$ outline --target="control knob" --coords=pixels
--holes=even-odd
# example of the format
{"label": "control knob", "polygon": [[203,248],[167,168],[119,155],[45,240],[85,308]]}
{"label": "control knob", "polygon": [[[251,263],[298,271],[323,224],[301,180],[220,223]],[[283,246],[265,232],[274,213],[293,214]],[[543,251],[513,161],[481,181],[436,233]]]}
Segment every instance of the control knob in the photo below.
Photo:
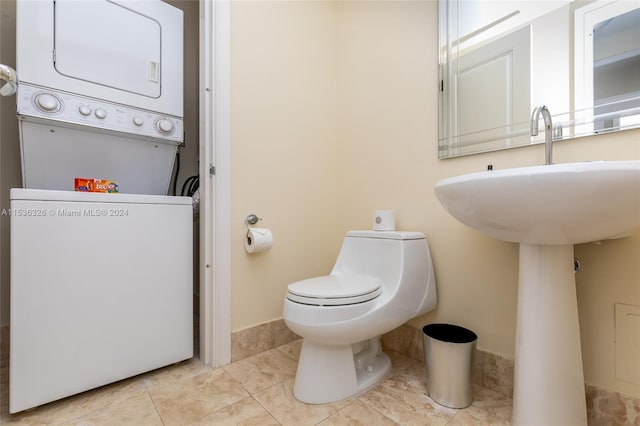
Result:
{"label": "control knob", "polygon": [[175,127],[172,121],[168,119],[162,118],[156,122],[156,129],[161,133],[167,135],[171,134],[174,131]]}
{"label": "control knob", "polygon": [[105,118],[107,114],[105,113],[107,112],[102,109],[96,109],[94,113],[96,117],[100,119],[104,119]]}
{"label": "control knob", "polygon": [[84,105],[83,105],[79,107],[79,111],[81,115],[86,116],[90,115],[91,111],[91,110],[88,106]]}
{"label": "control knob", "polygon": [[136,116],[136,117],[133,118],[133,123],[137,126],[142,126],[144,122],[142,118]]}
{"label": "control knob", "polygon": [[37,95],[35,99],[36,106],[43,111],[48,112],[55,112],[59,110],[61,105],[57,97],[50,94],[44,93],[40,93],[42,94]]}

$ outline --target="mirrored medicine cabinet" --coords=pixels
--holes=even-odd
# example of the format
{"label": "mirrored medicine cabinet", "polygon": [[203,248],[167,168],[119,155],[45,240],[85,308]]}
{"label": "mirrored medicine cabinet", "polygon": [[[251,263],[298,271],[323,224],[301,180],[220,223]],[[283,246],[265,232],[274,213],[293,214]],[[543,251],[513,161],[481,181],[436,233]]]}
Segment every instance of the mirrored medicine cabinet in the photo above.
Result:
{"label": "mirrored medicine cabinet", "polygon": [[448,158],[539,143],[544,136],[530,137],[530,118],[533,107],[546,104],[552,115],[554,141],[640,127],[640,2],[625,0],[572,1],[568,0],[537,1],[533,0],[439,0],[439,158]]}

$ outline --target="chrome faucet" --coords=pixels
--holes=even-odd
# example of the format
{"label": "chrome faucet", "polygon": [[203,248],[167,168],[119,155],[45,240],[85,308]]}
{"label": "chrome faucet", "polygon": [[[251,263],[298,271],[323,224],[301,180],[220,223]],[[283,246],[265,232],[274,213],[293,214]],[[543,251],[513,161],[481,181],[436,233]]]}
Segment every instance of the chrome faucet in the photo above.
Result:
{"label": "chrome faucet", "polygon": [[543,105],[534,108],[531,118],[530,136],[538,136],[538,125],[539,115],[542,113],[545,126],[545,165],[550,165],[552,162],[552,130],[553,128],[551,116],[547,107]]}

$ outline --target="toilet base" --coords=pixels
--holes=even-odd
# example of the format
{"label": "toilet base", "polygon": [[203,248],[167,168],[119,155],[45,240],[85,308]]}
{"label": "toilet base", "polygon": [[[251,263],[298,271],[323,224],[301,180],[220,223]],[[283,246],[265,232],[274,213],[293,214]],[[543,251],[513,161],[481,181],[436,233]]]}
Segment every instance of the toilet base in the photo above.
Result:
{"label": "toilet base", "polygon": [[[333,402],[348,398],[363,392],[380,382],[391,371],[391,362],[388,356],[379,349],[379,337],[370,341],[375,352],[362,356],[360,352],[354,358],[353,345],[330,346],[303,339],[293,391],[295,398],[302,402],[312,404],[321,404]],[[356,364],[362,365],[356,369]],[[361,358],[365,358],[363,363]]]}

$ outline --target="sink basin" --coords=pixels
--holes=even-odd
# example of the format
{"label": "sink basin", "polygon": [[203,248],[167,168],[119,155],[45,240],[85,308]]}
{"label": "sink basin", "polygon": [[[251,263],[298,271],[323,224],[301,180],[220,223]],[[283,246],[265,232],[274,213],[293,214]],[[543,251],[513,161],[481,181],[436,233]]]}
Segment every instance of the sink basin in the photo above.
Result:
{"label": "sink basin", "polygon": [[640,161],[598,161],[547,165],[480,172],[441,180],[435,187],[437,197],[448,212],[461,222],[490,236],[505,241],[535,244],[574,244],[626,236],[640,225]]}
{"label": "sink basin", "polygon": [[578,311],[573,264],[573,244],[621,237],[629,234],[640,225],[640,161],[601,161],[518,168],[469,174],[442,180],[435,187],[436,195],[447,211],[461,222],[498,239],[519,243],[519,267],[512,425],[587,425]]}

